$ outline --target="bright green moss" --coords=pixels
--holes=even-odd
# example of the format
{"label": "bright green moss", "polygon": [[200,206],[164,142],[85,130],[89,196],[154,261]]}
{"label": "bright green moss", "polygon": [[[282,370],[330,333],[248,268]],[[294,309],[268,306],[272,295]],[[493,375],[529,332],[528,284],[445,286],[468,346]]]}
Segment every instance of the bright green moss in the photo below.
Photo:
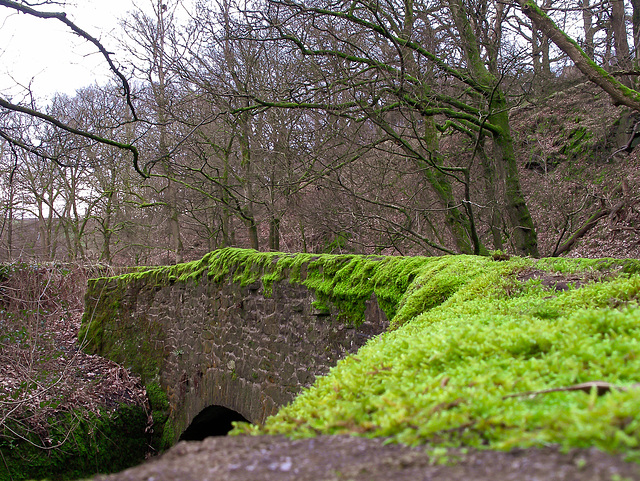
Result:
{"label": "bright green moss", "polygon": [[[384,436],[407,444],[438,443],[503,449],[554,444],[570,447],[591,447],[638,456],[640,452],[640,407],[638,390],[614,391],[600,397],[578,391],[550,393],[533,397],[507,396],[528,391],[536,391],[598,380],[626,387],[640,381],[640,275],[623,273],[626,261],[543,260],[515,259],[505,262],[463,256],[426,260],[410,286],[393,322],[398,328],[378,337],[339,364],[275,416],[268,419],[265,427],[248,429],[262,433],[307,436],[319,434],[353,433],[373,437]],[[526,270],[584,276],[584,285],[559,292],[534,279],[519,281],[517,276]]]}
{"label": "bright green moss", "polygon": [[[393,317],[403,295],[424,264],[430,262],[429,258],[412,258],[347,255],[349,256],[272,253],[265,253],[249,250],[227,248],[209,253],[200,260],[184,264],[154,268],[124,275],[109,280],[123,287],[136,282],[158,286],[167,286],[177,282],[198,282],[205,275],[214,283],[233,282],[243,286],[261,282],[266,296],[271,296],[273,283],[284,280],[302,284],[316,292],[318,301],[329,308],[334,306],[345,323],[357,325],[363,321],[365,304],[374,292],[381,307],[389,318]],[[88,318],[83,333],[89,331],[98,339],[103,319],[114,314],[111,309],[104,309],[90,324]],[[445,297],[455,290],[455,286],[448,286]]]}

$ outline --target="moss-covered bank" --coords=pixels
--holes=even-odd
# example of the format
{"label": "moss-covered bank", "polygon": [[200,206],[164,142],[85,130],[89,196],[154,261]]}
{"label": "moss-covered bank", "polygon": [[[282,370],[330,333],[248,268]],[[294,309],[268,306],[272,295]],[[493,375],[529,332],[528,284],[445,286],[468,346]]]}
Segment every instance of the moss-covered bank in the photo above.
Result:
{"label": "moss-covered bank", "polygon": [[[11,431],[11,422],[1,426],[0,447],[0,481],[16,481],[30,479],[48,479],[53,481],[78,479],[100,473],[112,473],[135,465],[143,461],[149,449],[149,436],[146,432],[147,422],[147,415],[142,407],[122,404],[115,412],[98,416],[91,413],[81,412],[61,413],[54,419],[48,419],[49,433],[32,433],[27,440],[16,438]],[[43,444],[49,447],[43,449]]]}

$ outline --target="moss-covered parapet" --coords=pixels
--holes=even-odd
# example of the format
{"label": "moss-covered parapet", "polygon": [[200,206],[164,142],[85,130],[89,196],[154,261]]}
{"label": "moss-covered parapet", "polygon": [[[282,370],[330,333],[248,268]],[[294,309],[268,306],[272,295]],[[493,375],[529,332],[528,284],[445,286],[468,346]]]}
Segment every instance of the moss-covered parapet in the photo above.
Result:
{"label": "moss-covered parapet", "polygon": [[117,277],[91,280],[87,291],[85,316],[79,336],[86,350],[112,359],[140,375],[149,393],[155,385],[167,398],[168,407],[153,408],[154,433],[162,433],[160,443],[165,447],[176,441],[200,410],[212,404],[226,407],[259,424],[281,406],[290,402],[302,387],[310,385],[316,376],[324,374],[340,359],[386,329],[392,317],[395,327],[419,313],[445,302],[459,287],[479,273],[484,261],[474,263],[471,257],[415,258],[267,253],[236,249],[223,249],[209,254],[198,261],[180,265],[142,270]]}
{"label": "moss-covered parapet", "polygon": [[446,257],[437,259],[397,261],[396,268],[414,261],[413,280],[404,279],[408,287],[398,302],[392,322],[397,328],[375,339],[345,359],[260,428],[241,426],[236,431],[303,436],[344,433],[381,437],[408,444],[435,443],[504,449],[554,444],[569,447],[595,447],[612,452],[622,452],[640,459],[640,308],[640,262],[636,260],[611,260],[529,259],[515,258],[500,262],[474,257]]}
{"label": "moss-covered parapet", "polygon": [[[284,295],[282,284],[303,286],[315,295],[314,314],[322,317],[324,310],[348,326],[359,326],[372,296],[391,322],[391,329],[340,362],[262,427],[248,429],[255,432],[312,435],[319,433],[349,433],[385,437],[408,444],[436,443],[504,448],[558,444],[565,446],[595,447],[638,455],[640,443],[640,405],[636,383],[640,383],[640,260],[504,259],[471,256],[417,257],[347,256],[269,253],[224,248],[191,263],[142,271],[111,279],[94,280],[88,296],[103,295],[102,308],[87,314],[83,331],[95,346],[109,342],[105,334],[111,314],[136,309],[135,334],[151,332],[149,339],[162,339],[163,333],[141,307],[143,299],[135,294],[171,287],[175,300],[195,290],[202,299],[209,291],[197,291],[204,284],[235,285],[274,299]],[[288,347],[287,341],[272,352],[262,351],[265,362],[250,366],[243,356],[219,358],[207,369],[200,356],[196,364],[203,367],[204,377],[184,377],[184,385],[196,392],[213,369],[221,369],[210,382],[226,382],[223,391],[249,385],[255,376],[259,394],[271,374],[281,369],[268,357]],[[130,352],[151,349],[140,369],[150,375],[161,370],[163,361],[172,364],[177,374],[185,370],[190,344],[154,359],[156,350],[138,343],[119,341]],[[273,340],[255,324],[241,342],[251,345],[258,335]],[[178,388],[169,394],[170,412],[177,404]],[[160,385],[177,387],[183,378],[174,377]],[[211,308],[236,312],[239,306],[226,304]],[[172,423],[175,437],[187,421]],[[248,324],[266,322],[265,316],[251,319]],[[183,319],[192,319],[196,309],[182,315]],[[598,381],[592,391],[583,384]],[[274,337],[284,325],[275,326]],[[127,307],[118,304],[123,298]]]}
{"label": "moss-covered parapet", "polygon": [[[203,276],[213,283],[235,283],[243,287],[261,281],[266,296],[270,295],[273,283],[284,280],[307,287],[317,293],[319,304],[334,305],[346,323],[356,325],[362,322],[366,301],[374,294],[388,318],[395,318],[395,323],[400,324],[415,313],[441,303],[468,279],[477,275],[481,265],[466,261],[474,257],[459,256],[437,257],[396,257],[351,255],[263,253],[251,250],[227,248],[209,253],[199,260],[174,266],[163,266],[115,277],[90,280],[88,300],[80,338],[90,340],[94,344],[102,341],[103,321],[119,309],[124,290],[140,284],[159,288],[181,282],[201,282]],[[101,297],[101,310],[92,309],[89,296]],[[412,291],[411,300],[405,299],[405,293]]]}

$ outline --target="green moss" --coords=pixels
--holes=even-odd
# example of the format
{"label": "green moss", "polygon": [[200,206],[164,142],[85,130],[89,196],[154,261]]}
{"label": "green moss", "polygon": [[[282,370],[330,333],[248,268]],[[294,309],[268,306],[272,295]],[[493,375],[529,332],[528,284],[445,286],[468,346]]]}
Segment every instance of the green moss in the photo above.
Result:
{"label": "green moss", "polygon": [[393,320],[393,327],[399,326],[413,318],[417,315],[427,311],[443,303],[452,296],[468,281],[485,271],[485,266],[490,260],[484,257],[462,256],[446,256],[448,257],[433,258],[416,279],[402,299],[399,310]]}
{"label": "green moss", "polygon": [[[593,446],[610,451],[637,452],[640,439],[640,407],[636,391],[616,391],[598,398],[579,392],[557,392],[534,397],[509,396],[526,391],[543,390],[599,379],[624,386],[640,381],[640,261],[603,259],[596,260],[511,258],[497,263],[488,257],[450,256],[436,258],[266,253],[224,248],[192,263],[131,274],[121,282],[162,285],[174,282],[200,282],[205,275],[211,282],[234,282],[244,286],[261,283],[266,295],[271,295],[274,284],[283,281],[302,284],[316,293],[315,307],[339,312],[343,322],[356,325],[362,321],[366,302],[374,295],[395,329],[375,338],[354,355],[345,359],[262,427],[237,428],[251,431],[305,435],[347,433],[385,437],[409,444],[432,443],[510,448],[552,444],[567,446]],[[539,279],[520,275],[533,272],[546,273],[553,279],[566,276],[569,284],[581,280],[570,289],[557,291]],[[159,441],[167,446],[175,439],[170,426],[165,426]]]}
{"label": "green moss", "polygon": [[121,301],[124,296],[126,285],[127,276],[122,276],[122,278],[115,278],[114,282],[106,278],[94,279],[89,280],[88,290],[85,299],[85,309],[78,337],[81,346],[91,346],[90,350],[95,353],[100,351],[105,341],[104,330],[105,325],[118,314],[121,307]]}
{"label": "green moss", "polygon": [[164,451],[172,447],[176,441],[176,437],[174,429],[172,425],[166,422],[162,431],[160,441],[158,445],[160,452]]}
{"label": "green moss", "polygon": [[122,405],[114,412],[97,415],[77,411],[72,413],[61,413],[54,419],[49,419],[50,431],[45,435],[31,435],[29,441],[42,446],[44,438],[48,438],[51,446],[61,446],[51,449],[41,449],[28,442],[15,438],[4,425],[0,442],[0,452],[4,461],[0,465],[0,481],[34,479],[67,480],[90,476],[97,473],[110,473],[119,471],[140,463],[144,460],[149,439],[145,432],[147,417],[143,408],[138,406]]}
{"label": "green moss", "polygon": [[[264,253],[250,250],[226,248],[208,254],[200,260],[175,266],[168,266],[127,274],[116,278],[95,280],[90,287],[96,297],[101,296],[103,308],[92,317],[85,317],[82,334],[95,339],[94,346],[105,342],[103,327],[110,319],[122,314],[117,312],[120,307],[114,302],[109,302],[110,297],[121,298],[125,287],[129,288],[137,283],[143,285],[167,286],[175,282],[197,282],[206,275],[210,282],[221,283],[230,281],[244,287],[261,281],[265,296],[271,296],[273,284],[284,280],[294,284],[302,284],[316,292],[318,302],[327,308],[334,307],[340,314],[341,320],[347,324],[358,325],[363,321],[366,301],[375,293],[381,307],[390,319],[394,316],[403,295],[424,264],[429,262],[428,258],[411,258],[374,256],[289,254],[272,252]],[[140,367],[148,372],[151,379],[155,366]],[[129,348],[122,346],[123,351]]]}
{"label": "green moss", "polygon": [[165,282],[172,278],[174,274],[154,270],[141,273],[127,274],[119,277],[94,279],[89,281],[85,304],[85,311],[79,333],[79,343],[88,352],[98,354],[109,353],[109,357],[116,362],[127,362],[127,366],[142,377],[144,382],[156,378],[163,355],[150,340],[162,340],[164,336],[161,326],[141,316],[135,319],[136,329],[122,329],[118,320],[126,319],[132,314],[128,311],[131,307],[122,302],[131,290],[135,293],[148,286],[145,280],[152,280],[152,288],[159,282]]}
{"label": "green moss", "polygon": [[[237,431],[304,436],[345,433],[379,437],[409,444],[464,445],[502,449],[555,444],[567,447],[591,447],[638,456],[640,447],[640,406],[637,402],[638,390],[612,391],[600,397],[579,391],[546,393],[538,396],[516,396],[520,393],[568,386],[597,379],[625,387],[640,381],[640,276],[635,269],[638,263],[619,260],[521,259],[497,262],[482,258],[455,256],[425,261],[410,285],[394,320],[398,329],[379,336],[339,364],[275,416],[268,419],[264,428],[241,426]],[[580,288],[552,292],[539,282],[517,280],[520,273],[533,270],[584,278]]]}
{"label": "green moss", "polygon": [[147,396],[149,400],[150,405],[153,411],[165,411],[169,409],[169,404],[167,396],[158,383],[152,382],[147,384],[146,388]]}
{"label": "green moss", "polygon": [[567,137],[567,141],[559,153],[567,155],[569,159],[580,157],[593,153],[594,144],[593,140],[594,138],[594,134],[586,129],[586,127],[577,127],[572,130]]}
{"label": "green moss", "polygon": [[153,448],[161,452],[171,447],[175,441],[172,427],[168,422],[170,405],[166,394],[157,382],[149,382],[145,387],[150,406],[153,423],[153,431],[151,445]]}

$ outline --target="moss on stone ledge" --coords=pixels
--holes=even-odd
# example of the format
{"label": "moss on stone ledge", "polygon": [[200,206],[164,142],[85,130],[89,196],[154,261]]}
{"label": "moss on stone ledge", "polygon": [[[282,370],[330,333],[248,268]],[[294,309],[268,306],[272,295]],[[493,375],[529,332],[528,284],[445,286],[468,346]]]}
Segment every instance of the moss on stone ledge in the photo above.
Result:
{"label": "moss on stone ledge", "polygon": [[[501,449],[536,446],[594,447],[640,459],[640,405],[638,401],[640,377],[640,275],[637,261],[606,259],[595,260],[547,259],[538,260],[517,258],[498,263],[486,258],[459,256],[412,261],[419,267],[385,278],[405,283],[406,290],[399,300],[392,323],[397,329],[376,338],[344,360],[261,427],[239,426],[235,431],[300,436],[349,433],[413,444],[463,445]],[[604,393],[566,388],[591,381],[603,381],[613,386]],[[396,262],[395,269],[408,267],[402,262]]]}
{"label": "moss on stone ledge", "polygon": [[[99,339],[102,319],[112,315],[111,308],[117,308],[116,299],[123,293],[117,291],[134,282],[138,282],[159,287],[171,285],[177,282],[199,282],[203,276],[216,283],[233,282],[243,286],[261,282],[266,296],[270,296],[274,283],[285,280],[293,284],[301,284],[314,291],[322,305],[334,306],[345,323],[357,325],[363,321],[366,301],[374,294],[388,318],[392,320],[400,309],[394,324],[398,325],[412,316],[416,310],[421,311],[438,305],[454,294],[459,287],[479,273],[485,263],[490,262],[488,258],[468,256],[422,257],[396,257],[351,255],[264,253],[244,249],[226,248],[206,254],[201,260],[174,266],[161,266],[109,279],[112,287],[107,287],[98,280],[91,280],[90,290],[93,294],[102,296],[102,312],[86,312],[82,335]],[[111,303],[103,299],[113,294],[115,300]],[[406,292],[411,292],[411,299],[405,297]]]}

